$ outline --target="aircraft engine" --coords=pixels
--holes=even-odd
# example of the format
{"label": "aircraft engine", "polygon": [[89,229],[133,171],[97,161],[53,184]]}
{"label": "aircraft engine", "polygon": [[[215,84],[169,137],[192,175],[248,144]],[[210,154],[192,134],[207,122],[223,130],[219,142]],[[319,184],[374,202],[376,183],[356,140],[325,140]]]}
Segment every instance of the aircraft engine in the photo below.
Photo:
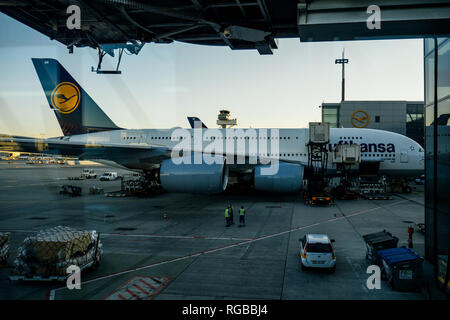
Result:
{"label": "aircraft engine", "polygon": [[196,193],[211,194],[223,192],[227,186],[228,180],[228,168],[224,157],[215,155],[215,160],[213,164],[207,164],[203,160],[201,164],[195,164],[192,156],[187,156],[183,157],[183,163],[177,165],[172,159],[164,160],[161,164],[159,176],[162,187],[169,192]]}
{"label": "aircraft engine", "polygon": [[304,169],[303,165],[279,162],[279,168],[277,174],[265,174],[268,172],[260,171],[264,168],[269,168],[269,165],[257,166],[254,171],[254,186],[256,190],[268,192],[287,193],[293,193],[300,192],[303,185]]}

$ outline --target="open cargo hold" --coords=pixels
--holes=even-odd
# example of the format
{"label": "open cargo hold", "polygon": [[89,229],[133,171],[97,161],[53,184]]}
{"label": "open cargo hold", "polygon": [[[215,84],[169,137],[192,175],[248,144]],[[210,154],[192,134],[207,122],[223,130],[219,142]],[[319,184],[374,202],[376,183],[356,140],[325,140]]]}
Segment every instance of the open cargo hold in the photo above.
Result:
{"label": "open cargo hold", "polygon": [[366,243],[367,251],[366,255],[366,259],[368,259],[374,264],[380,265],[380,259],[379,261],[378,251],[381,250],[395,248],[397,247],[399,239],[390,233],[385,230],[384,231],[368,234],[363,236],[363,238]]}
{"label": "open cargo hold", "polygon": [[389,249],[379,251],[379,255],[382,262],[382,272],[387,278],[389,285],[395,290],[408,290],[419,289],[423,284],[424,279],[422,266],[423,258],[418,255],[411,249],[404,247]]}
{"label": "open cargo hold", "polygon": [[6,264],[9,254],[9,243],[10,233],[8,232],[6,233],[0,233],[0,265]]}
{"label": "open cargo hold", "polygon": [[18,256],[14,262],[14,269],[10,278],[12,280],[65,280],[68,276],[67,271],[67,267],[74,265],[78,266],[81,270],[91,267],[96,267],[101,259],[102,255],[102,246],[100,242],[99,235],[96,231],[81,231],[63,226],[40,231],[36,236],[28,237],[25,239],[20,247]]}

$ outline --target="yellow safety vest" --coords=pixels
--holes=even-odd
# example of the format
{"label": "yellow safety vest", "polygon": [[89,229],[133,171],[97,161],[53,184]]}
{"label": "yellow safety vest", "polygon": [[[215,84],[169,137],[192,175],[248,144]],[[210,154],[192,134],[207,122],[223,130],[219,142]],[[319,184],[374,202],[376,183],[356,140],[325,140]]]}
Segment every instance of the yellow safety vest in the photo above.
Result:
{"label": "yellow safety vest", "polygon": [[245,210],[244,209],[240,209],[240,215],[245,215]]}
{"label": "yellow safety vest", "polygon": [[225,211],[225,218],[229,218],[230,217],[229,212],[229,211],[227,208]]}

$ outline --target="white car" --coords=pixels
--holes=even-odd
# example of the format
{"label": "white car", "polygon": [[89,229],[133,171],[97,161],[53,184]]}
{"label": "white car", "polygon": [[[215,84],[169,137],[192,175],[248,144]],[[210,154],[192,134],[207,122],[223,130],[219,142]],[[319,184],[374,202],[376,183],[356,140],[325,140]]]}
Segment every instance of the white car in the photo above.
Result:
{"label": "white car", "polygon": [[330,240],[328,236],[323,234],[308,234],[299,240],[301,244],[300,253],[300,262],[302,270],[304,270],[307,268],[313,268],[328,269],[332,272],[334,272],[336,268],[336,258],[333,246],[332,244],[335,240]]}
{"label": "white car", "polygon": [[118,177],[117,172],[106,172],[98,179],[101,181],[110,181],[118,179]]}
{"label": "white car", "polygon": [[97,175],[94,170],[90,169],[83,169],[81,176],[82,177],[84,177],[86,179],[92,179],[90,178],[94,179],[97,178]]}

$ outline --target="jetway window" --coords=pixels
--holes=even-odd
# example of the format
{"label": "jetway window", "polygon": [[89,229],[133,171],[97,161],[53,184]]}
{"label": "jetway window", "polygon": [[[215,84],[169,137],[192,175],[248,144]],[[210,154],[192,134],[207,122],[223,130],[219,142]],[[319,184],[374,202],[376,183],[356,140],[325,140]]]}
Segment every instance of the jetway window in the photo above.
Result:
{"label": "jetway window", "polygon": [[338,128],[339,126],[338,120],[339,118],[339,112],[340,104],[323,104],[322,107],[322,122],[329,122],[331,128]]}

